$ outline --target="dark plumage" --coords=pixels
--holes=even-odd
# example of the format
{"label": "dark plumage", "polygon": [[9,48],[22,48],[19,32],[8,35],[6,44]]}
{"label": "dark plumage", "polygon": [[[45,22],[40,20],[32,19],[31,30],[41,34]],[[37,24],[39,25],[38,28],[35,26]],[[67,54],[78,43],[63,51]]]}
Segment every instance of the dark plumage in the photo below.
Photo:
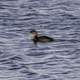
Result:
{"label": "dark plumage", "polygon": [[38,31],[32,30],[30,32],[33,36],[33,38],[32,39],[35,44],[38,42],[47,43],[45,42],[50,42],[54,41],[54,39],[50,37],[46,36],[39,36],[37,32]]}

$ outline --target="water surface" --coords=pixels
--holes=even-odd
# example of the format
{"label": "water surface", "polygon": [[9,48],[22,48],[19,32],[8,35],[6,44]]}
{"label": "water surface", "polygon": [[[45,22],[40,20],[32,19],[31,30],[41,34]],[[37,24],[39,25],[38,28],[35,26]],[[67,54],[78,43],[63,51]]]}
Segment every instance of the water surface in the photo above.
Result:
{"label": "water surface", "polygon": [[[60,0],[62,1],[56,0],[12,0],[0,0],[0,80],[80,80],[80,1],[78,0]],[[45,44],[39,43],[36,48],[36,46],[33,43],[29,35],[30,28],[31,29],[36,29],[40,34],[50,36],[56,39],[56,41],[51,43],[43,43]]]}

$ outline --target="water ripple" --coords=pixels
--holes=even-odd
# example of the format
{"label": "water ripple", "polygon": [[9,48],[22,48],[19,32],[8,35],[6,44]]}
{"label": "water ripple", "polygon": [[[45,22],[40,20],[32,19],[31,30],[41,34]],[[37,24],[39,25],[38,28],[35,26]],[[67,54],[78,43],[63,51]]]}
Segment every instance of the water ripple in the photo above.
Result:
{"label": "water ripple", "polygon": [[[80,22],[80,2],[79,0],[75,1],[69,0],[71,1],[64,0],[66,1],[48,0],[45,1],[43,0],[0,0],[0,79],[3,80],[3,79],[8,80],[52,80],[80,80],[80,37],[80,26],[79,28]],[[38,45],[36,47],[33,43],[29,35],[29,31],[32,29],[35,29],[40,33],[38,34],[50,36],[55,39],[55,41],[51,43],[47,43],[43,44],[44,43],[38,43]]]}

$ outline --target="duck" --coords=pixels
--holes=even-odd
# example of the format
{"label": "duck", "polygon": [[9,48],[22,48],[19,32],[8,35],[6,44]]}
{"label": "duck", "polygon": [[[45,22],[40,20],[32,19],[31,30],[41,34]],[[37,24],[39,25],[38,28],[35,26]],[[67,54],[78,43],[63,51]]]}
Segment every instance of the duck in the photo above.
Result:
{"label": "duck", "polygon": [[36,30],[32,29],[30,32],[32,36],[32,40],[34,44],[37,44],[39,42],[43,43],[52,42],[54,41],[54,39],[50,37],[46,36],[40,36]]}

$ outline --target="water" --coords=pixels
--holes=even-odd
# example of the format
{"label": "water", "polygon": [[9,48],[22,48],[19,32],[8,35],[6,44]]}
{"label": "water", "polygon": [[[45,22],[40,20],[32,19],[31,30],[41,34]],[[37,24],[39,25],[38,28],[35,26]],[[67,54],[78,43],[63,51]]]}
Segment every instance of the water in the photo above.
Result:
{"label": "water", "polygon": [[[0,0],[0,80],[80,80],[80,0],[60,0],[62,1],[56,0]],[[51,43],[39,43],[36,47],[33,43],[30,37],[29,33],[30,29],[36,29],[40,34],[50,36],[56,39],[56,41]]]}

